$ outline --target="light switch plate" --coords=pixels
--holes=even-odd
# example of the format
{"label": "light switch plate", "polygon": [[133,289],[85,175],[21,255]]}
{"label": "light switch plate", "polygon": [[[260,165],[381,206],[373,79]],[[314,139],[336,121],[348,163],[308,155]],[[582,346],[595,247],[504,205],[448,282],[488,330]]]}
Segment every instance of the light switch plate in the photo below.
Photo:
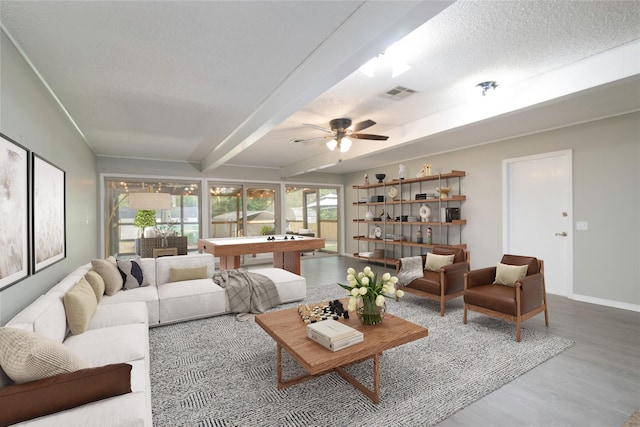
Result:
{"label": "light switch plate", "polygon": [[576,224],[576,230],[584,231],[588,230],[588,225],[587,221],[577,221]]}

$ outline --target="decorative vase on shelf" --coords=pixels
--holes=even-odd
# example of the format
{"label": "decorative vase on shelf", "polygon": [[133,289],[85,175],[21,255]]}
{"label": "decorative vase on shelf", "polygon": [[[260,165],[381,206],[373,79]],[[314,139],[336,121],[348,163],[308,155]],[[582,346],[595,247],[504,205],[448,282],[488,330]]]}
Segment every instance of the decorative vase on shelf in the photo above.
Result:
{"label": "decorative vase on shelf", "polygon": [[432,211],[428,204],[422,204],[421,208],[420,208],[419,212],[422,222],[429,222],[432,214]]}
{"label": "decorative vase on shelf", "polygon": [[449,197],[448,195],[451,190],[451,187],[436,187],[436,191],[440,193],[440,199],[446,199]]}
{"label": "decorative vase on shelf", "polygon": [[143,237],[148,238],[155,238],[156,236],[156,231],[154,227],[145,227],[143,233]]}
{"label": "decorative vase on shelf", "polygon": [[384,316],[386,312],[386,302],[381,306],[376,305],[374,298],[368,298],[364,297],[358,299],[356,309],[356,313],[360,321],[365,325],[376,325],[382,323]]}
{"label": "decorative vase on shelf", "polygon": [[365,214],[365,219],[369,221],[373,220],[374,216],[374,213],[370,210],[368,210]]}

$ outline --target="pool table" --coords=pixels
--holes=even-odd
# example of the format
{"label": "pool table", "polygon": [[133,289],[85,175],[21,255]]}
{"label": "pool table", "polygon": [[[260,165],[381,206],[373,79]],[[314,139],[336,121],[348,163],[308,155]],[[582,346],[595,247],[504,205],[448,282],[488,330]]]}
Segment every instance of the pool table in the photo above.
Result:
{"label": "pool table", "polygon": [[285,235],[273,235],[269,236],[257,236],[222,238],[198,239],[198,250],[220,257],[220,270],[235,269],[240,267],[240,256],[259,253],[273,253],[273,266],[287,270],[296,274],[300,274],[300,257],[302,252],[325,248],[325,239],[307,236]]}

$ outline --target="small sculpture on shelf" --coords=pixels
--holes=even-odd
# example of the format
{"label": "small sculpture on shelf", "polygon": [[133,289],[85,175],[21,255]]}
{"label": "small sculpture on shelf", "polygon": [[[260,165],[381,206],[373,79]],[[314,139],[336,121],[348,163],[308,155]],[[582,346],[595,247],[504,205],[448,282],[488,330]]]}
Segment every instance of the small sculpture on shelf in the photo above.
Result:
{"label": "small sculpture on shelf", "polygon": [[422,204],[421,208],[420,208],[419,212],[422,222],[429,222],[431,217],[432,211],[428,204]]}
{"label": "small sculpture on shelf", "polygon": [[400,180],[404,180],[405,174],[405,165],[401,163],[400,165],[399,163],[399,178]]}
{"label": "small sculpture on shelf", "polygon": [[369,185],[369,181],[368,174],[365,174],[364,177],[364,186],[368,186]]}
{"label": "small sculpture on shelf", "polygon": [[426,162],[417,174],[418,179],[419,178],[422,177],[431,176],[432,172],[432,168],[431,164],[428,164]]}

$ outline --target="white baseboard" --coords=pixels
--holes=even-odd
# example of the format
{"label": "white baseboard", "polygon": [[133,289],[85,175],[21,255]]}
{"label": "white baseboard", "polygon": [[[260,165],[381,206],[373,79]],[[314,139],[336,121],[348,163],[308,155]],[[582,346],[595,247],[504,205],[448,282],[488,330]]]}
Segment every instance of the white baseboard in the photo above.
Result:
{"label": "white baseboard", "polygon": [[573,294],[569,296],[569,299],[600,305],[622,309],[631,311],[640,312],[640,305],[636,304],[631,304],[618,301],[599,298],[583,295]]}

